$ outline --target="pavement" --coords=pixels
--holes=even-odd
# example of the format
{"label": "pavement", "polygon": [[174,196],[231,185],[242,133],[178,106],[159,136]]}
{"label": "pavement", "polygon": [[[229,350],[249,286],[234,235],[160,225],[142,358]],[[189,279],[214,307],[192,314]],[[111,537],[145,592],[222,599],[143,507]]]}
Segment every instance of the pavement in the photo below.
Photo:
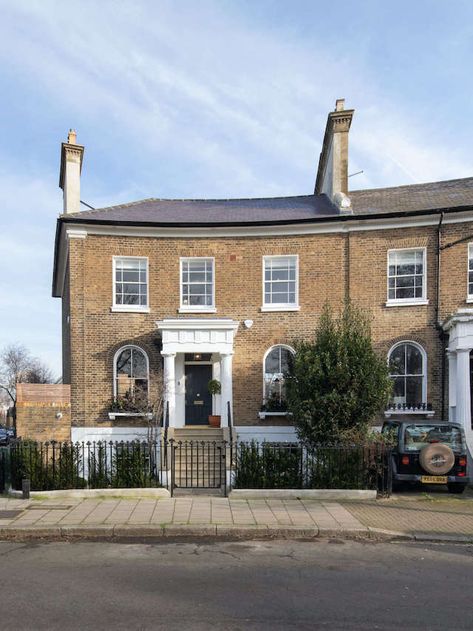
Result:
{"label": "pavement", "polygon": [[301,499],[235,499],[211,496],[195,495],[164,499],[115,497],[73,498],[51,498],[24,500],[0,496],[0,540],[57,539],[151,540],[166,537],[217,537],[231,539],[274,538],[309,538],[322,537],[348,539],[443,541],[473,544],[473,491],[468,491],[464,496],[454,497],[437,489],[431,491],[395,495],[388,499],[338,502]]}

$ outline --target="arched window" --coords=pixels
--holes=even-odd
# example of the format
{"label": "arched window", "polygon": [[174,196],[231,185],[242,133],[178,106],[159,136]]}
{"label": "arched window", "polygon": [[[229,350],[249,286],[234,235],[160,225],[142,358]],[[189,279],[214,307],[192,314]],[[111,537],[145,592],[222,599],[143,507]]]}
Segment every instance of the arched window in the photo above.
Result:
{"label": "arched window", "polygon": [[426,402],[426,354],[424,349],[418,344],[413,342],[404,341],[395,345],[390,351],[388,355],[389,368],[390,376],[394,383],[393,386],[392,403],[396,405],[401,404],[410,407],[417,406]]}
{"label": "arched window", "polygon": [[114,363],[114,393],[115,399],[122,399],[137,403],[146,403],[148,399],[149,367],[149,362],[146,353],[140,348],[136,346],[126,346],[118,350],[115,356]]}
{"label": "arched window", "polygon": [[285,407],[285,377],[289,372],[291,360],[295,352],[291,347],[283,345],[278,345],[269,349],[265,355],[264,360],[264,401],[266,406],[275,407]]}

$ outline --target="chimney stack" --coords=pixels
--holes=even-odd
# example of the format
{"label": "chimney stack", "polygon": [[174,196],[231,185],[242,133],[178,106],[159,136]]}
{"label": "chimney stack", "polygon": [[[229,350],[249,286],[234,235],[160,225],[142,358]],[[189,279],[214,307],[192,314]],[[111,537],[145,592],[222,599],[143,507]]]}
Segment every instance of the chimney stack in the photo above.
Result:
{"label": "chimney stack", "polygon": [[329,113],[326,126],[322,150],[320,155],[314,194],[326,194],[339,209],[341,214],[352,214],[351,204],[348,194],[348,135],[354,111],[345,109],[345,99],[337,99],[334,111]]}
{"label": "chimney stack", "polygon": [[63,191],[63,212],[67,214],[72,213],[80,212],[80,177],[84,151],[84,147],[77,144],[77,135],[75,131],[71,129],[68,134],[67,142],[61,144],[61,160],[59,186]]}

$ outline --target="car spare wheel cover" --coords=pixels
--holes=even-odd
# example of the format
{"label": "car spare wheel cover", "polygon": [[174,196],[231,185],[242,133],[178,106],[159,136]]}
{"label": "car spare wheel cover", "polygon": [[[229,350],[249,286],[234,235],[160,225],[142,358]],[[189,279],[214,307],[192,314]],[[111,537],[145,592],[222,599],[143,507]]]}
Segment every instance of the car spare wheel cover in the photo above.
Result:
{"label": "car spare wheel cover", "polygon": [[439,443],[434,443],[426,446],[420,451],[419,461],[422,468],[428,473],[432,475],[446,475],[454,465],[455,459],[452,449],[447,445]]}

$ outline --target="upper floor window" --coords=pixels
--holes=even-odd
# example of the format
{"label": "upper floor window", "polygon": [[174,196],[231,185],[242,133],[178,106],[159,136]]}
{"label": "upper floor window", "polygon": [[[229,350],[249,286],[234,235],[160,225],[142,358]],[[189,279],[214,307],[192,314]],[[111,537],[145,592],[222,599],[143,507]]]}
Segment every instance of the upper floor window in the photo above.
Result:
{"label": "upper floor window", "polygon": [[473,243],[470,243],[468,247],[468,300],[473,302]]}
{"label": "upper floor window", "polygon": [[262,310],[298,310],[298,255],[282,256],[263,256],[263,305]]}
{"label": "upper floor window", "polygon": [[146,405],[148,398],[149,364],[147,354],[140,348],[136,346],[127,346],[122,348],[116,353],[114,361],[114,398],[125,403],[132,403],[136,406],[142,405]]}
{"label": "upper floor window", "polygon": [[206,311],[215,310],[214,258],[209,258],[198,257],[194,258],[181,258],[181,311]]}
{"label": "upper floor window", "polygon": [[416,249],[402,249],[390,250],[388,253],[388,304],[409,304],[413,303],[426,302],[426,252],[425,248],[420,248]]}
{"label": "upper floor window", "polygon": [[400,404],[409,407],[416,407],[426,402],[426,355],[424,349],[419,345],[413,342],[400,342],[393,347],[390,351],[388,357],[390,377],[393,381],[393,386],[392,403],[396,405]]}
{"label": "upper floor window", "polygon": [[286,411],[285,390],[285,379],[290,370],[291,360],[294,354],[294,350],[288,346],[282,345],[277,345],[268,350],[264,358],[264,401],[266,409],[273,411]]}
{"label": "upper floor window", "polygon": [[114,281],[113,302],[113,310],[121,311],[148,310],[148,259],[145,257],[113,257],[113,277]]}

